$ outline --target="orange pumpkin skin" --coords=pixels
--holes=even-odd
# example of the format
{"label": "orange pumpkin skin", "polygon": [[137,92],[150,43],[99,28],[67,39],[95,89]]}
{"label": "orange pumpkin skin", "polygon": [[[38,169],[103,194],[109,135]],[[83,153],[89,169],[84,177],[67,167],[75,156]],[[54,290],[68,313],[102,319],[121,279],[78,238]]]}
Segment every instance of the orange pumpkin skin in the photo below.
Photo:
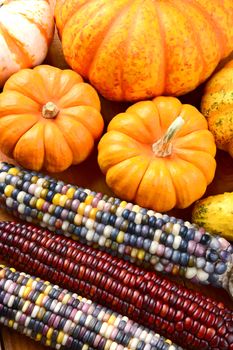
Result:
{"label": "orange pumpkin skin", "polygon": [[48,49],[53,37],[54,29],[54,21],[52,12],[49,4],[47,0],[32,0],[28,1],[18,0],[1,0],[0,5],[0,84],[1,88],[7,79],[14,73],[24,68],[33,67],[42,63],[46,56]]}
{"label": "orange pumpkin skin", "polygon": [[[98,146],[98,161],[101,169],[106,176],[106,182],[116,195],[128,201],[132,201],[143,207],[147,207],[160,212],[165,212],[175,207],[184,208],[190,205],[204,194],[207,186],[213,179],[216,167],[216,163],[214,158],[216,151],[213,135],[208,131],[206,119],[196,108],[190,105],[183,105],[176,97],[158,97],[151,101],[139,102],[128,108],[126,112],[118,115],[110,122],[107,133],[101,139]],[[164,144],[165,148],[156,145],[168,128],[179,115],[183,118],[184,124],[171,141]]]}
{"label": "orange pumpkin skin", "polygon": [[93,87],[83,81],[78,74],[70,70],[61,70],[52,66],[42,65],[34,68],[21,70],[10,77],[6,83],[0,97],[0,149],[7,156],[13,158],[23,167],[34,170],[44,169],[50,172],[59,172],[64,170],[72,164],[77,164],[86,159],[92,150],[96,139],[100,137],[104,127],[103,119],[100,113],[100,101],[97,93]]}
{"label": "orange pumpkin skin", "polygon": [[122,101],[124,100],[135,101],[162,95],[180,95],[192,90],[209,77],[221,59],[227,56],[233,49],[233,0],[216,1],[210,0],[172,0],[168,1],[156,0],[58,0],[55,11],[55,18],[62,42],[64,55],[70,67],[89,80],[106,99]]}

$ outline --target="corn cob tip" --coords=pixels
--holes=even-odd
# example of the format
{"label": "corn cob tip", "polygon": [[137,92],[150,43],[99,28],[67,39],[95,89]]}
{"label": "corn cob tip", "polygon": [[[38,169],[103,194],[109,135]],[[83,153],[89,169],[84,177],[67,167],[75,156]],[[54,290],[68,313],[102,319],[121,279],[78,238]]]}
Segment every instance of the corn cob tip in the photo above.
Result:
{"label": "corn cob tip", "polygon": [[230,262],[228,263],[228,267],[225,273],[222,275],[221,280],[223,288],[227,290],[227,291],[233,300],[233,255],[232,253],[232,258]]}
{"label": "corn cob tip", "polygon": [[232,265],[229,273],[229,277],[228,290],[231,297],[233,300],[233,265]]}

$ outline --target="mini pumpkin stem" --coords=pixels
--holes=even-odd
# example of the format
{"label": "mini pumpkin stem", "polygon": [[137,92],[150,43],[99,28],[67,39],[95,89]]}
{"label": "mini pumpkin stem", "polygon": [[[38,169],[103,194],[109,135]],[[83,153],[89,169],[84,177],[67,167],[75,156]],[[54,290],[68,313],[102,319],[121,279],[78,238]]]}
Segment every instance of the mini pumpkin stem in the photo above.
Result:
{"label": "mini pumpkin stem", "polygon": [[0,0],[0,7],[7,4],[9,1],[10,0]]}
{"label": "mini pumpkin stem", "polygon": [[172,142],[171,142],[177,132],[181,129],[185,122],[183,118],[180,116],[178,116],[169,127],[167,131],[162,138],[157,141],[152,145],[152,149],[155,155],[159,157],[166,157],[171,155],[173,146],[172,147]]}
{"label": "mini pumpkin stem", "polygon": [[42,116],[47,119],[52,119],[56,117],[58,115],[59,111],[58,107],[53,102],[49,102],[45,104],[42,109]]}

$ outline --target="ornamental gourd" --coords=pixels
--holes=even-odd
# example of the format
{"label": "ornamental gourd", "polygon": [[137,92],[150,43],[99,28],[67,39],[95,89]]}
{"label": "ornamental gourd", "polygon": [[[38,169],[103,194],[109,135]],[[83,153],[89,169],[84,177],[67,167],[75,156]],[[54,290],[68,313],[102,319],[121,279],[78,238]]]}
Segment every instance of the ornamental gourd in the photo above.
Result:
{"label": "ornamental gourd", "polygon": [[233,241],[233,224],[232,226],[233,218],[233,192],[229,192],[225,193],[207,197],[196,202],[192,212],[192,222],[204,228],[209,232],[218,235],[222,236],[228,240]]}
{"label": "ornamental gourd", "polygon": [[216,67],[221,59],[229,55],[233,48],[233,0],[171,0],[167,1],[155,0],[58,0],[55,12],[56,23],[62,40],[64,55],[68,63],[72,68],[90,81],[102,95],[111,100],[140,100],[161,95],[180,95],[192,90],[209,77]]}
{"label": "ornamental gourd", "polygon": [[49,3],[45,0],[0,0],[0,86],[3,86],[4,82],[14,73],[21,69],[35,66],[41,63],[47,55],[48,47],[53,37],[54,23],[52,12]]}
{"label": "ornamental gourd", "polygon": [[36,170],[43,168],[51,172],[59,172],[64,170],[72,164],[78,164],[87,158],[93,148],[95,139],[101,136],[103,128],[103,119],[100,113],[100,101],[97,93],[93,87],[83,81],[78,74],[70,70],[61,70],[52,66],[42,65],[34,68],[21,70],[10,77],[6,83],[0,97],[0,149],[6,155],[13,158],[21,165],[29,169]]}
{"label": "ornamental gourd", "polygon": [[210,79],[206,85],[204,93],[202,100],[201,107],[202,112],[207,119],[210,131],[213,133],[218,148],[227,151],[233,158],[233,60],[226,65]]}
{"label": "ornamental gourd", "polygon": [[151,101],[145,101],[139,102],[128,108],[126,112],[120,114],[113,118],[108,127],[108,131],[101,139],[98,146],[98,161],[101,169],[106,176],[107,185],[114,191],[116,195],[126,200],[135,202],[141,206],[151,208],[157,211],[164,212],[176,207],[181,208],[187,207],[202,196],[206,190],[207,185],[212,181],[215,173],[216,163],[214,158],[216,151],[213,135],[208,129],[206,119],[196,108],[190,105],[183,105],[176,97],[158,97]]}

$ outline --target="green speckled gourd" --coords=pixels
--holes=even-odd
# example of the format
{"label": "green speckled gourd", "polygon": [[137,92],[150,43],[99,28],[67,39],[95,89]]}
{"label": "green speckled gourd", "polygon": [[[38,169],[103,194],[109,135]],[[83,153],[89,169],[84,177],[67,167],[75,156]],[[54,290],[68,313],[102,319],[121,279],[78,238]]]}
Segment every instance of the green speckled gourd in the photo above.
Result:
{"label": "green speckled gourd", "polygon": [[221,235],[229,240],[233,240],[233,192],[231,193],[226,193],[218,195],[208,197],[197,202],[193,209],[192,216],[192,220],[197,224],[204,227],[208,231],[212,233]]}

